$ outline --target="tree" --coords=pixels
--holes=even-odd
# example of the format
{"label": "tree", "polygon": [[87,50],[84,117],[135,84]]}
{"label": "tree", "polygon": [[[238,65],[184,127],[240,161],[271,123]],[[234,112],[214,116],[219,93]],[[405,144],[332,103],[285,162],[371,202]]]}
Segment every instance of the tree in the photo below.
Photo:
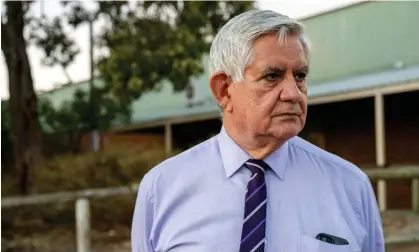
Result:
{"label": "tree", "polygon": [[[47,99],[41,99],[40,104],[40,118],[44,130],[46,134],[46,141],[54,146],[56,152],[69,151],[79,154],[81,137],[92,130],[92,121],[96,120],[95,125],[96,129],[101,130],[109,129],[114,121],[119,118],[119,106],[111,99],[104,89],[97,88],[93,94],[95,102],[94,107],[97,113],[93,116],[90,109],[90,93],[82,90],[76,91],[71,101],[66,101],[58,108],[53,106],[52,102]],[[61,146],[61,148],[55,148]]]}
{"label": "tree", "polygon": [[11,135],[11,129],[12,131],[11,125],[9,105],[9,101],[3,101],[2,99],[1,104],[1,153],[2,175],[3,177],[3,172],[5,172],[10,170],[8,166],[12,162],[13,158],[13,152]]}
{"label": "tree", "polygon": [[[74,104],[57,109],[52,107],[48,101],[43,101],[39,104],[34,88],[26,46],[33,44],[44,50],[45,58],[41,60],[45,66],[61,65],[70,83],[71,79],[66,70],[79,52],[74,42],[64,31],[63,27],[72,21],[62,16],[55,17],[50,21],[45,16],[37,17],[31,14],[29,10],[34,1],[5,1],[2,15],[1,26],[1,48],[4,55],[8,70],[9,82],[9,93],[8,110],[11,120],[11,136],[13,148],[13,157],[16,169],[20,172],[19,183],[21,193],[25,194],[31,191],[31,178],[34,174],[33,170],[44,162],[42,139],[42,133],[39,121],[39,107],[45,114],[41,119],[50,125],[56,126],[58,121],[62,126],[69,120],[65,117],[72,118],[68,108],[77,109],[70,112],[74,114],[86,110],[80,109],[85,101],[86,92],[78,92],[75,96]],[[60,133],[64,130],[55,126],[56,132]],[[77,130],[77,122],[70,124]],[[85,113],[80,117],[84,119],[89,117]],[[7,130],[1,133],[8,134]],[[101,95],[103,91],[96,94]],[[103,106],[109,104],[105,102]],[[105,121],[110,120],[105,117]],[[91,119],[86,121],[91,122]]]}
{"label": "tree", "polygon": [[4,55],[8,71],[9,80],[10,106],[13,145],[15,165],[20,172],[20,189],[22,193],[28,193],[30,184],[28,183],[30,175],[29,172],[34,167],[42,163],[43,159],[42,151],[41,134],[38,118],[37,105],[37,97],[34,90],[33,83],[29,61],[26,49],[27,42],[24,36],[24,30],[25,26],[28,21],[26,15],[31,2],[11,1],[5,3],[6,10],[1,21],[1,48]]}
{"label": "tree", "polygon": [[[95,11],[87,10],[81,2],[62,2],[68,10],[66,14],[69,24],[76,28],[83,24],[92,23],[100,19],[105,21],[100,33],[96,40],[96,46],[109,51],[108,55],[104,56],[98,60],[98,69],[105,86],[93,87],[90,93],[79,91],[75,94],[73,103],[67,103],[59,110],[54,111],[49,103],[43,103],[43,109],[45,117],[43,121],[55,132],[70,133],[75,134],[75,146],[77,146],[77,135],[81,136],[80,132],[86,132],[96,129],[108,129],[114,122],[129,123],[131,114],[131,102],[139,98],[144,92],[160,88],[163,79],[167,79],[172,82],[176,91],[187,88],[190,77],[202,73],[201,58],[203,54],[208,52],[211,39],[226,21],[232,17],[253,7],[253,2],[171,2],[149,1],[130,4],[126,1],[110,2],[96,2]],[[48,44],[59,45],[58,40],[54,43],[44,39],[38,44],[42,49]],[[63,35],[49,34],[49,38],[59,38]],[[51,50],[47,56],[57,54],[57,50]]]}
{"label": "tree", "polygon": [[109,49],[109,55],[101,58],[98,63],[101,77],[105,79],[105,86],[113,96],[115,100],[119,100],[121,104],[129,105],[131,101],[138,99],[142,94],[150,90],[159,89],[163,79],[169,80],[173,85],[175,91],[181,91],[188,87],[190,78],[203,72],[203,68],[201,64],[203,55],[208,52],[212,39],[218,31],[230,18],[243,12],[253,7],[253,2],[225,1],[146,1],[140,2],[130,8],[119,8],[114,11],[106,27],[100,37],[101,45]]}
{"label": "tree", "polygon": [[[63,28],[66,20],[61,17],[55,17],[50,23],[44,16],[38,17],[31,14],[29,10],[34,1],[5,1],[2,15],[1,26],[1,48],[4,55],[8,71],[9,83],[9,91],[8,112],[10,113],[11,125],[11,137],[13,149],[13,160],[16,168],[19,172],[19,185],[21,193],[25,194],[31,191],[32,187],[30,177],[34,175],[33,170],[38,166],[42,164],[44,160],[41,128],[39,122],[39,107],[37,95],[35,93],[29,60],[26,49],[28,45],[34,44],[43,49],[45,53],[44,64],[50,66],[61,65],[66,74],[66,67],[72,62],[79,51],[72,40],[65,34]],[[7,110],[2,110],[2,113]]]}
{"label": "tree", "polygon": [[[2,51],[5,56],[9,75],[10,107],[14,154],[17,169],[21,171],[20,181],[22,193],[27,193],[30,187],[29,172],[43,162],[41,133],[38,114],[40,108],[43,114],[41,121],[53,132],[83,132],[99,129],[107,129],[116,121],[129,123],[131,112],[131,103],[145,92],[155,89],[166,79],[172,82],[176,91],[183,90],[188,86],[190,77],[202,73],[201,59],[204,53],[208,52],[211,39],[222,25],[230,18],[252,7],[252,2],[221,1],[205,2],[173,1],[169,2],[151,1],[130,2],[126,1],[98,1],[94,10],[85,8],[82,1],[61,1],[66,14],[55,17],[51,20],[44,17],[37,17],[27,14],[32,2],[6,1],[5,13],[2,17]],[[45,54],[43,62],[47,66],[60,65],[65,72],[79,51],[73,40],[66,33],[64,27],[68,25],[75,28],[83,24],[90,24],[98,20],[105,21],[96,40],[97,47],[106,49],[108,54],[98,59],[97,63],[100,76],[104,82],[103,86],[92,85],[90,92],[80,91],[76,93],[73,101],[65,104],[60,108],[54,108],[47,100],[39,104],[34,89],[26,47],[30,42],[43,50]],[[67,75],[71,84],[71,77]]]}
{"label": "tree", "polygon": [[[164,79],[168,79],[174,86],[175,91],[183,90],[188,87],[190,77],[202,73],[201,59],[203,54],[208,52],[212,38],[225,23],[232,17],[249,9],[253,6],[253,2],[188,2],[171,2],[149,1],[130,4],[126,1],[110,2],[101,1],[97,3],[96,11],[87,11],[82,2],[65,2],[64,4],[69,10],[67,14],[68,22],[75,28],[86,23],[91,23],[102,18],[105,22],[97,39],[97,47],[101,47],[109,51],[108,55],[101,57],[98,61],[98,68],[100,75],[104,82],[104,86],[98,87],[93,86],[90,94],[79,91],[76,96],[73,104],[67,103],[60,112],[61,116],[57,116],[57,112],[51,113],[47,121],[51,125],[61,125],[52,128],[71,131],[76,130],[85,132],[96,129],[108,129],[114,122],[129,123],[131,114],[131,103],[147,91],[157,89]],[[53,121],[58,118],[62,118],[61,122]],[[72,127],[75,122],[79,122],[77,127]],[[44,108],[48,112],[48,105]]]}

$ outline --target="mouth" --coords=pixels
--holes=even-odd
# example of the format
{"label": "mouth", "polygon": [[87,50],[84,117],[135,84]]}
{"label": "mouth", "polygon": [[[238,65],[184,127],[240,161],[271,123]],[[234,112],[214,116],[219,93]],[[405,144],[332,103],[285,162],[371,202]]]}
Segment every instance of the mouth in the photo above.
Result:
{"label": "mouth", "polygon": [[274,116],[277,117],[281,117],[282,116],[287,117],[294,116],[298,117],[300,115],[296,113],[282,113]]}

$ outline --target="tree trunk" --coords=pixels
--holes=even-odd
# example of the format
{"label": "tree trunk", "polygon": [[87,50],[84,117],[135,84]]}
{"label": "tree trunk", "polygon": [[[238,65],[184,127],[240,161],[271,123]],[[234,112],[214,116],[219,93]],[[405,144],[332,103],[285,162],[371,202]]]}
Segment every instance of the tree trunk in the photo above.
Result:
{"label": "tree trunk", "polygon": [[7,23],[2,23],[2,39],[1,44],[8,69],[12,134],[15,163],[20,175],[19,184],[21,193],[26,194],[32,192],[33,186],[31,182],[31,177],[35,175],[34,169],[44,161],[42,150],[41,140],[41,129],[38,121],[37,102],[37,97],[34,90],[29,60],[26,49],[26,45],[23,32],[24,30],[24,7],[22,2],[6,1],[7,11]]}

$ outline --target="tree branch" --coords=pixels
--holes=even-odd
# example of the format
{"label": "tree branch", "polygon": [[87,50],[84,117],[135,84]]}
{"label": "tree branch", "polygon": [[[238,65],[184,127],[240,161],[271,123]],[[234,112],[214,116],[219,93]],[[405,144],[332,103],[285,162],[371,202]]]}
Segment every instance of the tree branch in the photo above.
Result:
{"label": "tree branch", "polygon": [[73,82],[69,73],[68,72],[67,68],[63,65],[65,64],[61,64],[62,69],[67,79],[67,84],[72,84]]}

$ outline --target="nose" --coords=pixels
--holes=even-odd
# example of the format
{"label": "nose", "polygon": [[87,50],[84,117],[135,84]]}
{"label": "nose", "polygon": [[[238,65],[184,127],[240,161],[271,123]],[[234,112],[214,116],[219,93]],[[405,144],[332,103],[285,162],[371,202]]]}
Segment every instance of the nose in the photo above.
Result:
{"label": "nose", "polygon": [[294,75],[283,80],[281,93],[280,94],[280,100],[284,102],[288,102],[297,103],[301,100],[301,91],[300,91],[294,78]]}

